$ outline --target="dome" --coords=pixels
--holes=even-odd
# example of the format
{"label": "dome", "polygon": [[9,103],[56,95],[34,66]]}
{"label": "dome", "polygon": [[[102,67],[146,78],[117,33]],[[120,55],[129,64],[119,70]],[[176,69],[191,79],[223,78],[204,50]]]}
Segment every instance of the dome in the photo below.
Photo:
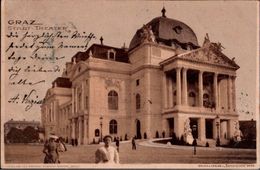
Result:
{"label": "dome", "polygon": [[[192,29],[184,23],[177,20],[172,19],[168,18],[163,14],[163,16],[155,18],[145,25],[144,24],[144,28],[145,26],[149,27],[152,31],[154,35],[155,38],[155,42],[166,45],[171,46],[176,45],[181,47],[182,48],[186,49],[190,47],[194,49],[198,47],[198,41],[196,36]],[[140,30],[139,28],[136,33],[132,39],[129,48],[130,50],[141,44],[142,40],[142,32],[143,26]]]}

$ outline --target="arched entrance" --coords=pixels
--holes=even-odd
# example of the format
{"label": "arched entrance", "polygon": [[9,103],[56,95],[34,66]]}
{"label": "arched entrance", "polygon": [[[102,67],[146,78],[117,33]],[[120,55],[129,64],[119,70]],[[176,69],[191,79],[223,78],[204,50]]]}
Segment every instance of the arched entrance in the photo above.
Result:
{"label": "arched entrance", "polygon": [[136,119],[136,137],[137,139],[141,139],[142,138],[141,135],[141,125],[140,120]]}

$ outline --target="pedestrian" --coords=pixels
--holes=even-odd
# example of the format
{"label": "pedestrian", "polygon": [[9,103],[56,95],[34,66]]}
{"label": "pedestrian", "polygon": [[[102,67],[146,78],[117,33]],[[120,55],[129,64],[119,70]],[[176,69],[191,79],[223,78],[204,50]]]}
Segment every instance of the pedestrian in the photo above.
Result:
{"label": "pedestrian", "polygon": [[194,152],[193,152],[195,156],[196,154],[196,150],[197,142],[195,137],[192,144],[194,147]]}
{"label": "pedestrian", "polygon": [[58,163],[61,163],[60,158],[60,153],[58,152],[66,152],[67,150],[67,149],[62,137],[59,137],[56,141],[57,145],[58,159]]}
{"label": "pedestrian", "polygon": [[116,145],[118,153],[119,153],[119,143],[120,145],[119,137],[117,137],[116,140]]}
{"label": "pedestrian", "polygon": [[74,146],[74,139],[72,137],[71,142],[72,146]]}
{"label": "pedestrian", "polygon": [[112,146],[111,147],[112,140],[112,136],[108,135],[105,136],[103,142],[104,140],[105,145],[101,147],[98,149],[97,150],[95,154],[96,162],[97,163],[103,163],[118,164],[119,162],[119,155],[116,149]]}
{"label": "pedestrian", "polygon": [[54,135],[50,135],[49,140],[49,141],[45,143],[43,151],[43,153],[45,153],[44,163],[59,163],[59,156],[57,148],[57,143],[54,141],[59,138],[58,137]]}
{"label": "pedestrian", "polygon": [[135,139],[133,136],[132,141],[132,150],[136,150],[136,146]]}

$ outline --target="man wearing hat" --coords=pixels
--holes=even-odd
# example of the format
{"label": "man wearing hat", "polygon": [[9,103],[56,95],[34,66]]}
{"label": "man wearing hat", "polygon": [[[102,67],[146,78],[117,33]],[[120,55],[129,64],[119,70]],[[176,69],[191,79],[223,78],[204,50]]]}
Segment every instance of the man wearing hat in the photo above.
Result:
{"label": "man wearing hat", "polygon": [[103,163],[118,164],[119,162],[119,155],[116,149],[112,145],[111,147],[112,137],[113,136],[107,135],[104,138],[104,143],[106,144],[98,149],[97,150],[95,154],[96,159],[96,163]]}

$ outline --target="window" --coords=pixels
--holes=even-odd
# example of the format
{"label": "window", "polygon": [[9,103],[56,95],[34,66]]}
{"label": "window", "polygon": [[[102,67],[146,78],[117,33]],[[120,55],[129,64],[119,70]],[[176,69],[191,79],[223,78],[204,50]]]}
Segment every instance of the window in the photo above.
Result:
{"label": "window", "polygon": [[192,107],[196,106],[196,94],[194,92],[190,92],[189,94],[188,103],[189,101],[189,106],[193,106]]}
{"label": "window", "polygon": [[176,26],[172,29],[178,34],[180,34],[182,30],[182,27],[180,26]]}
{"label": "window", "polygon": [[136,82],[136,86],[139,86],[139,79],[137,79]]}
{"label": "window", "polygon": [[108,49],[107,56],[108,60],[115,60],[116,53],[115,50],[111,49],[109,51]]}
{"label": "window", "polygon": [[95,129],[95,137],[98,137],[100,132],[99,129]]}
{"label": "window", "polygon": [[140,109],[140,105],[141,101],[140,94],[136,94],[136,108],[137,110]]}
{"label": "window", "polygon": [[207,108],[210,107],[209,95],[206,93],[204,93],[203,96],[203,106]]}
{"label": "window", "polygon": [[88,109],[88,96],[86,96],[85,99],[85,109]]}
{"label": "window", "polygon": [[78,95],[78,110],[82,109],[81,108],[81,104],[82,100],[80,99],[82,98],[81,91]]}
{"label": "window", "polygon": [[175,89],[174,91],[173,94],[173,106],[176,106],[177,102],[175,101],[177,100],[176,93],[177,93]]}
{"label": "window", "polygon": [[117,110],[118,108],[118,95],[116,91],[113,90],[109,92],[108,95],[108,108],[112,110]]}
{"label": "window", "polygon": [[113,120],[110,121],[109,126],[109,133],[112,134],[117,134],[117,121],[113,119]]}

